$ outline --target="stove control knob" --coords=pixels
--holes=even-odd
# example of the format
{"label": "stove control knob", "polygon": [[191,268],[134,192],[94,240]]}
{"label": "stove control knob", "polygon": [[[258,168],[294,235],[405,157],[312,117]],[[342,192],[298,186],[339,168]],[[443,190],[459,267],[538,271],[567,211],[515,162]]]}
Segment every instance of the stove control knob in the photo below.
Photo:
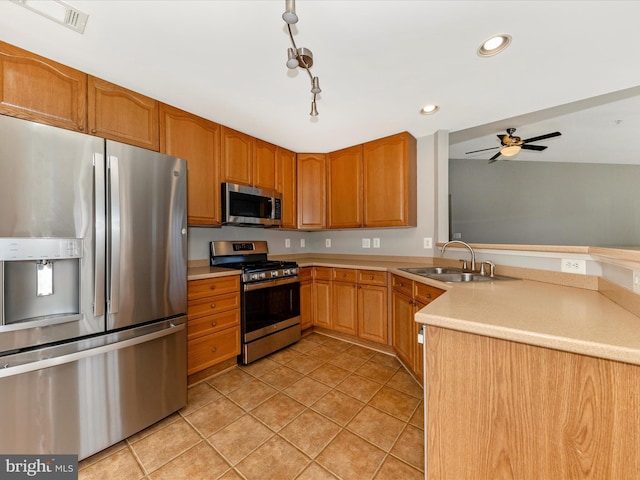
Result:
{"label": "stove control knob", "polygon": [[274,277],[278,277],[278,272],[276,271],[272,271],[271,273],[271,277],[274,278]]}
{"label": "stove control knob", "polygon": [[292,268],[290,271],[291,275],[294,275],[298,274],[298,268]]}
{"label": "stove control knob", "polygon": [[265,273],[263,272],[259,274],[259,278],[261,279],[265,279],[266,277]]}

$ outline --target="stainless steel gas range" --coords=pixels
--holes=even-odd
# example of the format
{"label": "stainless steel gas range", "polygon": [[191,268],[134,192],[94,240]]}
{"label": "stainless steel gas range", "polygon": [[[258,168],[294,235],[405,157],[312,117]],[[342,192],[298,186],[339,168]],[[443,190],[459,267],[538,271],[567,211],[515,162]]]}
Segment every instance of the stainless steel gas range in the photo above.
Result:
{"label": "stainless steel gas range", "polygon": [[268,247],[266,241],[215,241],[210,243],[210,265],[215,266],[242,270],[241,281],[241,354],[239,360],[242,364],[247,364],[298,341],[301,337],[300,316],[300,287],[298,275],[298,266],[296,262],[268,260]]}

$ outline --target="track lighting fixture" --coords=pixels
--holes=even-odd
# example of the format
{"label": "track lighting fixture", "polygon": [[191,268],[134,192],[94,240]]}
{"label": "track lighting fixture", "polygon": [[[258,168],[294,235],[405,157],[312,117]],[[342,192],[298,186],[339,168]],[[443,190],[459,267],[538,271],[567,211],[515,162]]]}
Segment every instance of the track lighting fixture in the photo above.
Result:
{"label": "track lighting fixture", "polygon": [[313,64],[313,55],[311,51],[305,48],[298,48],[294,40],[291,25],[297,23],[298,19],[295,9],[295,0],[285,0],[285,11],[282,16],[287,26],[288,31],[292,46],[287,52],[287,60],[286,64],[289,69],[294,69],[298,67],[303,68],[307,73],[311,81],[311,92],[313,95],[310,115],[314,117],[318,115],[316,103],[317,96],[321,91],[318,76],[313,76],[310,70]]}

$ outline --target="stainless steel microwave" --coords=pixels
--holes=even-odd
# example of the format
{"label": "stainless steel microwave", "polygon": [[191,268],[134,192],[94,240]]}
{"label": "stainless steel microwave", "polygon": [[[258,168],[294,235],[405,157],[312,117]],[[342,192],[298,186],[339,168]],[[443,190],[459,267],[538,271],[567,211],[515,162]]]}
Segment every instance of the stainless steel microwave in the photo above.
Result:
{"label": "stainless steel microwave", "polygon": [[281,195],[275,191],[228,183],[222,183],[222,224],[231,225],[279,226],[282,222]]}

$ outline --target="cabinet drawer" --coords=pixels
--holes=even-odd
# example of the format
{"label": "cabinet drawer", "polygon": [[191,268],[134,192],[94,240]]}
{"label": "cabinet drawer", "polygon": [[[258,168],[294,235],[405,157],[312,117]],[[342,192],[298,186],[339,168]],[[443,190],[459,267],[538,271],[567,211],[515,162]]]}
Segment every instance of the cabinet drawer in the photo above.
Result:
{"label": "cabinet drawer", "polygon": [[329,267],[314,267],[314,278],[316,279],[327,280],[331,280],[332,278],[332,269]]}
{"label": "cabinet drawer", "polygon": [[403,277],[395,275],[392,275],[392,286],[394,290],[402,293],[410,297],[413,297],[413,281]]}
{"label": "cabinet drawer", "polygon": [[217,313],[233,309],[238,309],[240,302],[240,293],[230,293],[228,294],[212,296],[197,300],[188,302],[187,314],[190,320]]}
{"label": "cabinet drawer", "polygon": [[312,280],[313,276],[313,267],[305,267],[299,269],[299,279],[301,282],[304,281],[308,281]]}
{"label": "cabinet drawer", "polygon": [[188,325],[188,338],[189,340],[200,337],[204,335],[216,332],[240,324],[240,309],[235,309],[229,311],[207,316],[193,320],[189,316]]}
{"label": "cabinet drawer", "polygon": [[333,274],[332,279],[338,281],[348,282],[355,283],[357,282],[357,270],[353,269],[333,268]]}
{"label": "cabinet drawer", "polygon": [[417,301],[422,303],[427,304],[445,292],[444,291],[435,287],[417,282],[414,282],[414,296]]}
{"label": "cabinet drawer", "polygon": [[360,284],[387,286],[387,276],[386,272],[382,271],[366,270],[357,270],[358,278],[357,282]]}
{"label": "cabinet drawer", "polygon": [[240,353],[240,331],[239,327],[233,327],[219,332],[188,341],[188,374],[190,375],[228,359],[232,358]]}
{"label": "cabinet drawer", "polygon": [[200,299],[214,295],[226,293],[232,293],[239,292],[240,286],[240,281],[238,275],[229,276],[198,280],[193,280],[188,282],[188,300]]}

